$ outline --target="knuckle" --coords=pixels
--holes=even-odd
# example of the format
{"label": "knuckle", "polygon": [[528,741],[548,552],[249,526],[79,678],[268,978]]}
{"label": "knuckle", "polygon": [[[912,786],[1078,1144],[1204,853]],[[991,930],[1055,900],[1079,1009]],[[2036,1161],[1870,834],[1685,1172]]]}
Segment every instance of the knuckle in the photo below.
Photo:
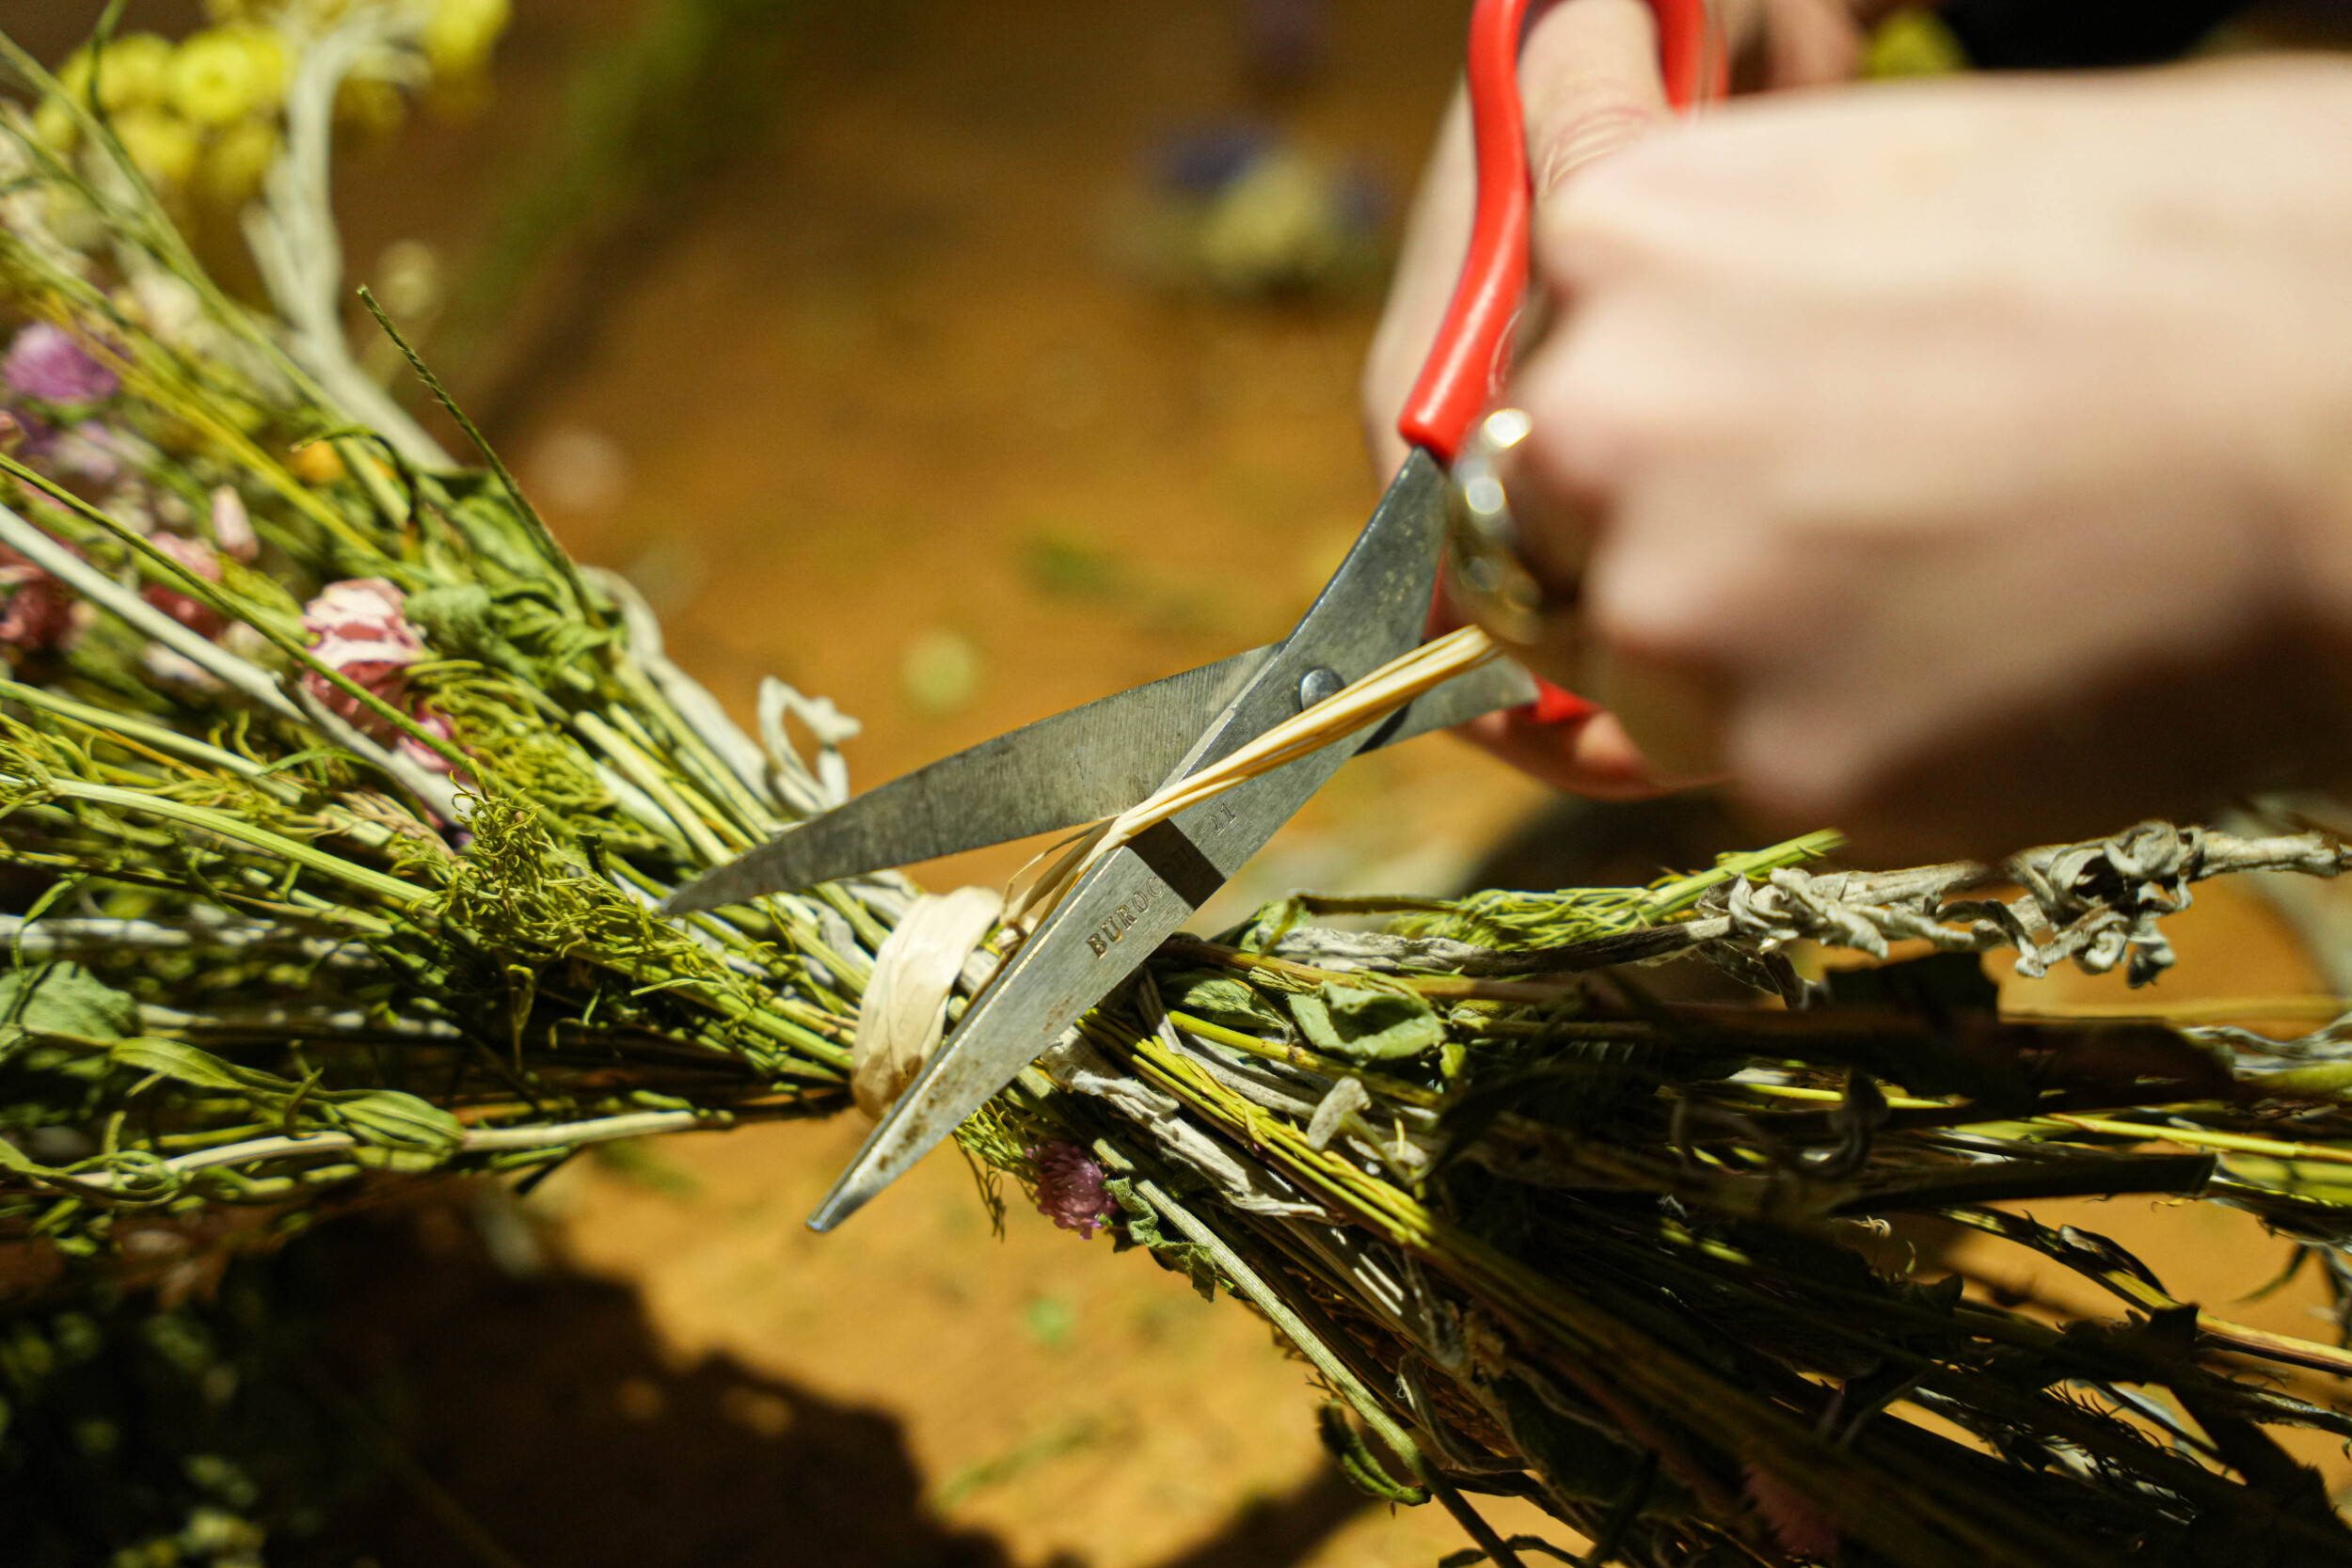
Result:
{"label": "knuckle", "polygon": [[1729,630],[1736,599],[1733,577],[1708,569],[1706,560],[1649,535],[1637,519],[1624,519],[1596,552],[1585,580],[1584,616],[1595,641],[1631,660],[1678,667],[1724,667],[1739,661]]}
{"label": "knuckle", "polygon": [[[1604,159],[1594,150],[1578,158],[1565,153],[1547,186],[1539,170],[1534,239],[1538,256],[1549,273],[1569,277],[1603,276],[1677,260],[1696,219],[1704,227],[1706,211],[1686,201],[1685,135],[1659,133],[1629,146],[1612,143],[1617,150]],[[1583,142],[1586,149],[1597,149],[1599,131]]]}
{"label": "knuckle", "polygon": [[1655,108],[1633,94],[1614,86],[1600,86],[1581,95],[1575,106],[1556,113],[1532,160],[1531,181],[1539,203],[1565,189],[1571,176],[1644,135],[1656,121]]}
{"label": "knuckle", "polygon": [[1639,486],[1645,476],[1657,470],[1677,440],[1678,418],[1661,398],[1628,396],[1629,382],[1613,346],[1579,330],[1553,354],[1535,364],[1526,381],[1523,404],[1534,420],[1538,439],[1531,446],[1530,462],[1541,481],[1575,494],[1612,500]]}

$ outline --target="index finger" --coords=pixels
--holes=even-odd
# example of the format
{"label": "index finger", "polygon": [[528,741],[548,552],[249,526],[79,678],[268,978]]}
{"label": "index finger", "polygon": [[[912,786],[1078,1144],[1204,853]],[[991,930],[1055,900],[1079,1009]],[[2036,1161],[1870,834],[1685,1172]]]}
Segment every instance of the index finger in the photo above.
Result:
{"label": "index finger", "polygon": [[1521,48],[1519,73],[1534,195],[1538,207],[1576,171],[1666,119],[1671,115],[1660,62],[1658,25],[1648,0],[1562,0],[1534,22]]}
{"label": "index finger", "polygon": [[[1532,24],[1522,48],[1518,71],[1534,193],[1537,205],[1573,171],[1645,131],[1670,112],[1659,63],[1657,27],[1647,0],[1560,0]],[[1474,157],[1467,101],[1457,90],[1420,186],[1382,318],[1367,356],[1363,390],[1369,437],[1379,472],[1391,475],[1406,457],[1406,446],[1392,427],[1397,409],[1428,355],[1462,267],[1472,222]]]}

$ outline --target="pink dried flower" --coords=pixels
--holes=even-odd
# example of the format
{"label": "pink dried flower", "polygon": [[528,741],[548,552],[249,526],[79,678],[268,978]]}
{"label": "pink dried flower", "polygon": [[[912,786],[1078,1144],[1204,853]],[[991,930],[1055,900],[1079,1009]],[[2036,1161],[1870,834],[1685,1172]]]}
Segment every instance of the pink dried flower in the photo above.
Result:
{"label": "pink dried flower", "polygon": [[[400,736],[396,748],[397,753],[430,772],[447,774],[452,772],[451,764],[441,753],[411,736]],[[412,710],[411,717],[421,729],[438,739],[448,741],[452,739],[453,731],[447,718],[430,707],[421,705]],[[464,786],[472,787],[470,777],[459,774],[457,782]]]}
{"label": "pink dried flower", "polygon": [[260,542],[252,528],[247,511],[239,494],[232,486],[221,485],[212,493],[210,509],[214,538],[220,550],[241,562],[251,563],[259,555]]}
{"label": "pink dried flower", "polygon": [[[320,661],[387,703],[401,706],[406,700],[406,668],[424,657],[424,643],[405,617],[405,593],[384,578],[351,579],[329,585],[304,609],[303,626],[311,635],[311,650]],[[369,733],[378,733],[387,728],[358,699],[313,672],[305,673],[305,683],[333,711]]]}
{"label": "pink dried flower", "polygon": [[[161,584],[150,584],[142,590],[141,598],[183,626],[208,639],[215,637],[227,626],[227,618],[217,610],[177,589]],[[181,535],[156,532],[147,542],[203,581],[220,582],[223,571],[216,552],[204,543]]]}
{"label": "pink dried flower", "polygon": [[1120,1212],[1116,1199],[1107,1192],[1104,1168],[1080,1147],[1068,1141],[1057,1140],[1034,1148],[1029,1151],[1038,1172],[1036,1198],[1038,1208],[1059,1228],[1078,1230],[1085,1240],[1114,1223]]}
{"label": "pink dried flower", "polygon": [[423,658],[425,643],[405,617],[405,594],[385,578],[350,579],[330,584],[305,607],[302,625],[313,636],[312,648],[319,658],[367,686],[369,680],[352,673],[357,664],[385,664],[400,670]]}
{"label": "pink dried flower", "polygon": [[6,591],[6,603],[0,606],[0,647],[13,654],[37,654],[50,651],[62,643],[72,630],[72,601],[62,582],[12,551],[0,546],[0,591]]}
{"label": "pink dried flower", "polygon": [[[408,709],[421,728],[446,740],[452,733],[448,719],[427,708],[409,708],[406,670],[426,656],[425,642],[405,617],[405,594],[385,578],[350,579],[331,584],[305,607],[302,625],[311,637],[311,651],[320,661],[389,705]],[[396,743],[401,753],[432,771],[449,773],[449,764],[439,753],[376,717],[355,697],[315,672],[305,672],[305,686],[331,710],[378,740]]]}
{"label": "pink dried flower", "polygon": [[59,404],[95,403],[113,396],[119,388],[119,379],[62,329],[46,323],[35,323],[19,332],[0,363],[0,378],[14,393]]}
{"label": "pink dried flower", "polygon": [[1840,1544],[1840,1534],[1835,1518],[1802,1496],[1776,1475],[1751,1463],[1744,1466],[1746,1497],[1781,1549],[1790,1557],[1804,1560],[1825,1560],[1835,1558]]}

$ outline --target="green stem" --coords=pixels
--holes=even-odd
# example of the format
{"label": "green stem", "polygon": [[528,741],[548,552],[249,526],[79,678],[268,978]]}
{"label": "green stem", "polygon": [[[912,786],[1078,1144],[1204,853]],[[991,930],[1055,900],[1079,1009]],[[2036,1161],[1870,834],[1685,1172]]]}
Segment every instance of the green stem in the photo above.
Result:
{"label": "green stem", "polygon": [[1348,1402],[1355,1411],[1412,1470],[1417,1478],[1425,1481],[1428,1469],[1413,1438],[1399,1425],[1339,1356],[1329,1350],[1256,1271],[1210,1224],[1179,1203],[1157,1183],[1146,1178],[1136,1182],[1136,1191],[1208,1254],[1238,1291],[1270,1320]]}
{"label": "green stem", "polygon": [[593,626],[600,629],[607,624],[583,576],[530,501],[501,457],[376,301],[371,290],[362,285],[358,292],[364,306],[405,358],[416,375],[473,445],[509,496],[533,546],[575,595],[580,615]]}
{"label": "green stem", "polygon": [[1715,867],[1642,892],[1636,896],[1640,918],[1645,923],[1677,913],[1697,901],[1706,892],[1737,879],[1752,877],[1826,856],[1844,845],[1843,835],[1836,831],[1820,831],[1758,850],[1721,856]]}
{"label": "green stem", "polygon": [[300,798],[300,789],[272,776],[268,767],[163,725],[151,723],[128,715],[87,705],[24,683],[0,678],[0,695],[71,721],[102,736],[119,736],[181,758],[239,775],[290,804]]}
{"label": "green stem", "polygon": [[[273,618],[251,613],[220,590],[106,514],[5,454],[0,454],[0,469],[39,490],[101,528],[131,550],[165,583],[226,617],[250,626],[293,659],[358,703],[367,711],[437,754],[457,774],[469,773],[474,765],[451,741],[423,728],[413,717],[319,659],[303,641],[277,626]],[[272,692],[291,717],[302,717],[282,693]]]}
{"label": "green stem", "polygon": [[359,890],[389,899],[409,910],[420,910],[433,902],[434,895],[412,884],[354,863],[225,814],[144,792],[55,776],[17,781],[30,788],[57,797],[141,813],[204,831],[312,869]]}

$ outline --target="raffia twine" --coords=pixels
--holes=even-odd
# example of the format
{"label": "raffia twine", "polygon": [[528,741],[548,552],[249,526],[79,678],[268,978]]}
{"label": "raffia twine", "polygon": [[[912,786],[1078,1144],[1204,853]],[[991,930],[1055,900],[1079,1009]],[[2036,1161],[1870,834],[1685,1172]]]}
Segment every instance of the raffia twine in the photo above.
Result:
{"label": "raffia twine", "polygon": [[882,946],[859,1007],[852,1049],[851,1091],[860,1109],[878,1120],[942,1043],[950,997],[975,952],[988,943],[1002,958],[1033,933],[1089,870],[1151,827],[1375,724],[1420,696],[1500,657],[1501,649],[1474,626],[1424,643],[1275,727],[1215,764],[1163,787],[1118,816],[1090,824],[1030,860],[1003,891],[976,886],[919,897]]}

